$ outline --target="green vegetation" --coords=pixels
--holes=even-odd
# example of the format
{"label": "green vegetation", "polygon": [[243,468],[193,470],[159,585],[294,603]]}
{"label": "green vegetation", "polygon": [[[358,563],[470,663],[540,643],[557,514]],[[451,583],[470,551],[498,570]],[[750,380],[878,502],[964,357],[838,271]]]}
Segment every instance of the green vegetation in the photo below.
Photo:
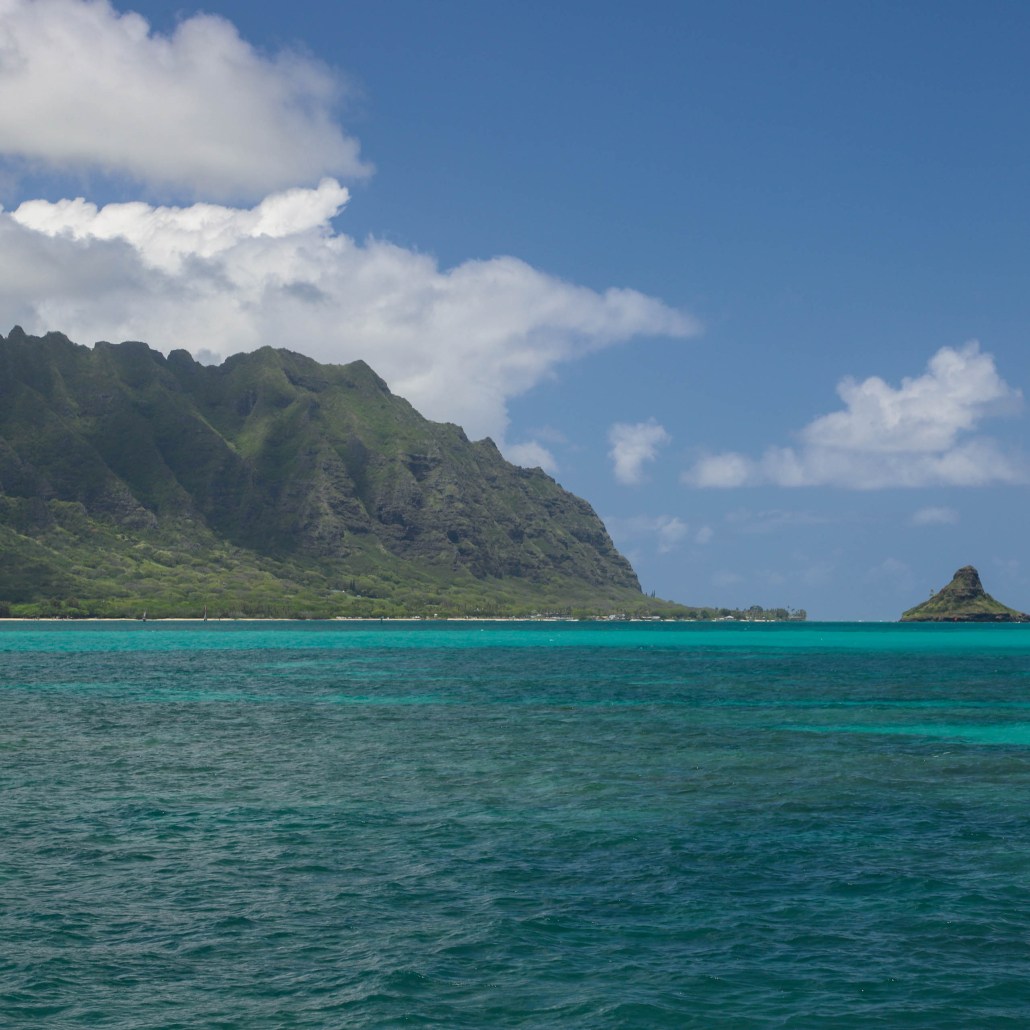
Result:
{"label": "green vegetation", "polygon": [[929,600],[906,611],[901,617],[901,621],[996,622],[1029,622],[1030,617],[998,602],[984,591],[977,570],[971,566],[966,566],[956,571],[952,580],[946,587],[931,596]]}
{"label": "green vegetation", "polygon": [[[77,346],[58,333],[33,339],[16,327],[0,345],[0,604],[14,616],[189,617],[490,617],[527,615],[725,618],[712,609],[693,609],[642,595],[636,577],[588,503],[566,492],[540,469],[522,469],[506,463],[490,439],[471,443],[458,426],[426,421],[362,362],[328,367],[290,351],[267,348],[202,367],[184,350],[165,357],[141,343]],[[772,614],[757,608],[734,618],[768,618]]]}

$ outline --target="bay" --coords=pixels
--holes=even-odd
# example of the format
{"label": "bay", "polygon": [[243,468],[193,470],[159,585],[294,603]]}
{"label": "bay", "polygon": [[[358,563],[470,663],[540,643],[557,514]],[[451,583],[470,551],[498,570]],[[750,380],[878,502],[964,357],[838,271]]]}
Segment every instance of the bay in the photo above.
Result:
{"label": "bay", "polygon": [[6,623],[0,624],[0,1016],[3,1026],[94,1027],[509,1027],[1024,1026],[1030,1018],[1030,811],[1030,627],[825,624],[329,623]]}

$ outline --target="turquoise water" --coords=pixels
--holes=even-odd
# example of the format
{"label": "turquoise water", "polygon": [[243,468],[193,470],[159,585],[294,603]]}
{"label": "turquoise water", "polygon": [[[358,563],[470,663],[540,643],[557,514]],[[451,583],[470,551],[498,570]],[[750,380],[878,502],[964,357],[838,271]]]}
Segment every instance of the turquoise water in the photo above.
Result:
{"label": "turquoise water", "polygon": [[62,1027],[995,1027],[1030,1025],[1030,626],[205,623],[4,624],[0,633],[0,1025]]}

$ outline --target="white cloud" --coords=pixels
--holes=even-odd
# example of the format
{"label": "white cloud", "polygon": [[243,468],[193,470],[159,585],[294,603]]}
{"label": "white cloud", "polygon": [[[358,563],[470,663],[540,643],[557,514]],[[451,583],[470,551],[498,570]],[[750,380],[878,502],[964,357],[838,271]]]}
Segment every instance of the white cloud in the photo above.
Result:
{"label": "white cloud", "polygon": [[[641,540],[652,540],[658,553],[665,554],[677,549],[691,534],[690,526],[677,516],[664,514],[656,516],[643,515],[624,518],[607,517],[604,521],[613,538],[621,549]],[[702,527],[694,534],[694,542],[702,544],[709,542],[713,534],[709,527]]]}
{"label": "white cloud", "polygon": [[514,464],[528,468],[538,467],[553,475],[558,472],[558,464],[552,452],[535,439],[521,443],[506,443],[503,449],[505,458]]}
{"label": "white cloud", "polygon": [[[184,19],[171,34],[157,33],[139,14],[118,12],[108,0],[0,0],[0,130],[1,180],[24,168],[108,175],[156,190],[203,198],[260,200],[251,208],[200,202],[186,207],[157,207],[141,202],[97,206],[84,200],[29,200],[0,217],[0,312],[32,332],[60,330],[79,341],[142,339],[165,351],[182,346],[207,361],[266,345],[285,346],[333,363],[362,357],[428,417],[460,422],[473,437],[492,433],[503,447],[509,400],[551,375],[559,364],[640,335],[684,337],[697,330],[692,319],[641,293],[620,288],[599,292],[561,281],[509,256],[468,262],[442,270],[431,256],[375,240],[359,243],[331,225],[350,197],[337,178],[368,174],[355,141],[333,120],[343,81],[334,71],[307,56],[292,52],[262,53],[243,40],[229,21],[204,14]],[[541,436],[506,448],[513,459],[555,470],[557,466]]]}
{"label": "white cloud", "polygon": [[118,13],[107,0],[0,0],[0,153],[65,171],[88,169],[123,176],[159,189],[185,189],[190,196],[253,198],[294,184],[315,182],[323,176],[363,176],[371,170],[360,158],[358,144],[333,121],[341,88],[340,77],[311,57],[288,51],[266,56],[241,39],[233,25],[221,17],[199,14],[181,21],[171,35],[156,34],[138,13]]}
{"label": "white cloud", "polygon": [[512,257],[499,257],[441,269],[432,257],[376,240],[362,244],[332,229],[330,221],[347,201],[347,190],[328,178],[315,189],[292,189],[272,195],[250,210],[205,204],[176,208],[134,203],[97,207],[84,201],[28,201],[11,213],[0,212],[0,310],[31,332],[59,330],[78,341],[141,339],[165,351],[176,348],[222,356],[267,345],[296,349],[324,361],[367,360],[395,390],[430,418],[458,422],[474,438],[488,433],[503,441],[507,423],[506,402],[542,381],[560,364],[640,335],[684,337],[697,329],[691,318],[637,291],[613,288],[601,293],[553,278]]}
{"label": "white cloud", "polygon": [[690,472],[684,474],[684,480],[698,487],[719,487],[728,488],[746,485],[756,478],[756,467],[754,462],[742,455],[730,452],[721,454],[705,456],[698,461]]}
{"label": "white cloud", "polygon": [[925,507],[914,512],[911,518],[911,524],[917,526],[958,524],[959,514],[955,509],[948,507]]}
{"label": "white cloud", "polygon": [[903,378],[901,388],[893,388],[876,376],[859,383],[848,377],[840,383],[837,390],[847,409],[818,418],[802,431],[802,438],[812,446],[871,452],[942,453],[952,449],[960,432],[972,430],[983,416],[1009,409],[1020,396],[998,376],[992,356],[980,352],[979,343],[972,341],[958,349],[943,347],[931,358],[926,374],[916,378]]}
{"label": "white cloud", "polygon": [[678,518],[679,517],[660,517],[656,529],[658,540],[658,553],[667,553],[677,548],[689,532],[689,527]]}
{"label": "white cloud", "polygon": [[633,424],[617,423],[611,426],[608,436],[611,447],[609,455],[613,462],[615,479],[625,485],[635,485],[643,482],[643,466],[656,458],[659,447],[669,442],[671,438],[664,428],[652,418],[646,422]]}
{"label": "white cloud", "polygon": [[704,456],[681,477],[688,484],[701,487],[734,487],[764,483],[786,486],[830,485],[859,489],[938,485],[978,486],[993,483],[1024,483],[1029,472],[1021,460],[1006,453],[993,438],[971,435],[985,417],[1018,411],[1022,401],[1021,392],[1005,383],[997,373],[992,356],[982,352],[975,341],[958,348],[944,347],[933,356],[924,375],[905,379],[895,388],[875,376],[860,382],[845,378],[837,388],[846,408],[815,419],[800,432],[801,447],[770,447],[759,459],[733,452]]}

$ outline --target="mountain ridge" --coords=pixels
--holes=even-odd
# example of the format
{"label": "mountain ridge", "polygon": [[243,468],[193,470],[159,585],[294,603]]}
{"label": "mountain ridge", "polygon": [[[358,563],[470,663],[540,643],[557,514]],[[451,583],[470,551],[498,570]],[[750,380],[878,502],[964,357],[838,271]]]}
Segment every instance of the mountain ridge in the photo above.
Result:
{"label": "mountain ridge", "polygon": [[76,344],[59,332],[33,338],[16,326],[0,343],[0,601],[26,605],[58,600],[67,608],[109,614],[150,598],[152,611],[196,611],[201,605],[334,614],[396,614],[438,608],[469,613],[529,611],[540,606],[602,611],[661,608],[642,596],[636,575],[588,503],[564,490],[546,472],[509,465],[490,439],[472,442],[458,425],[428,422],[363,361],[328,366],[290,350],[268,348],[227,358],[221,365],[201,365],[184,349],[164,355],[141,342]]}

